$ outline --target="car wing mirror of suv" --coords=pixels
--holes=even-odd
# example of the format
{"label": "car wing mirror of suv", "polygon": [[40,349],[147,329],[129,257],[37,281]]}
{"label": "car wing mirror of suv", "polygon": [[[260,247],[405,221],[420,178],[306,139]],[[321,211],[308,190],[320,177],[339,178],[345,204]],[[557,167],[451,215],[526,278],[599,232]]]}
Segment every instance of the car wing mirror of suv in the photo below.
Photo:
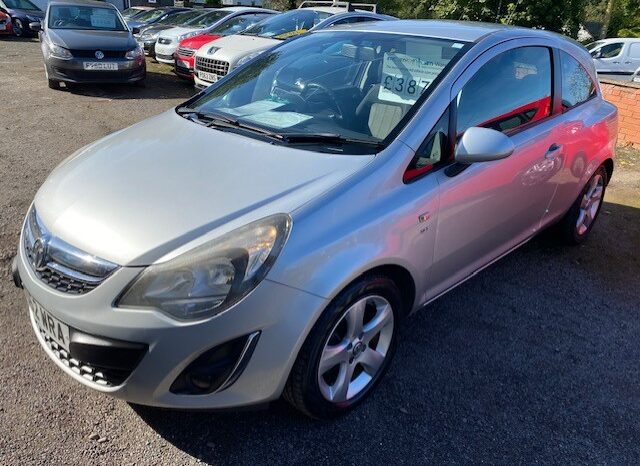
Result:
{"label": "car wing mirror of suv", "polygon": [[131,30],[132,34],[134,34],[135,35],[140,33],[140,28],[136,27],[133,27]]}
{"label": "car wing mirror of suv", "polygon": [[465,131],[458,143],[455,153],[455,161],[459,163],[466,164],[503,159],[511,155],[515,148],[514,144],[509,137],[502,133],[493,129],[478,127],[471,127]]}

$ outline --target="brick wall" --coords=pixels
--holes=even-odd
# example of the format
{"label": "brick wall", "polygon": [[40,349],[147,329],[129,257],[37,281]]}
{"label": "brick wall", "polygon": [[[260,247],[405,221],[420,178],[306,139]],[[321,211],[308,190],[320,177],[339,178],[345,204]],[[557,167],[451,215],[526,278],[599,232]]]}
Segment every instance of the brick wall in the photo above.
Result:
{"label": "brick wall", "polygon": [[632,145],[640,149],[640,84],[628,82],[624,82],[608,80],[601,80],[600,83],[604,98],[618,107],[619,126],[618,143],[622,145]]}

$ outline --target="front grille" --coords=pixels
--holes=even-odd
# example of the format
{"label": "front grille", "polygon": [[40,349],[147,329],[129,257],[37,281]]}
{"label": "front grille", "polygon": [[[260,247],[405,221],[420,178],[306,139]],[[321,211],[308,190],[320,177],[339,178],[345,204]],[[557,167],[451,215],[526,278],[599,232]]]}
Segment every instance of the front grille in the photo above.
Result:
{"label": "front grille", "polygon": [[165,45],[170,44],[172,43],[172,39],[163,38],[159,38],[158,41],[161,44]]}
{"label": "front grille", "polygon": [[177,54],[182,56],[189,57],[193,56],[195,54],[195,50],[190,48],[184,47],[179,47],[177,50]]}
{"label": "front grille", "polygon": [[115,371],[115,373],[111,373],[100,370],[88,364],[73,358],[65,349],[60,346],[43,331],[38,329],[40,335],[44,341],[44,343],[51,351],[55,357],[59,360],[73,372],[87,380],[103,387],[110,387],[119,385],[129,376],[123,371]]}
{"label": "front grille", "polygon": [[44,283],[55,290],[65,293],[79,295],[87,293],[93,290],[118,268],[117,265],[86,253],[53,236],[44,226],[33,208],[27,216],[23,231],[23,245],[26,258],[36,276]]}
{"label": "front grille", "polygon": [[218,75],[218,77],[222,77],[227,75],[229,71],[229,63],[225,61],[217,60],[205,57],[196,56],[195,69],[199,71],[209,72]]}
{"label": "front grille", "polygon": [[[56,271],[48,266],[41,270],[34,270],[34,272],[39,279],[50,287],[62,292],[70,294],[84,294],[96,288],[99,283],[91,283],[72,278]],[[31,251],[25,247],[25,251],[30,262],[34,259]]]}
{"label": "front grille", "polygon": [[[71,54],[75,57],[82,58],[92,58],[96,59],[95,53],[100,49],[93,49],[91,50],[70,50]],[[124,58],[127,52],[128,51],[119,51],[99,50],[104,54],[104,58]]]}

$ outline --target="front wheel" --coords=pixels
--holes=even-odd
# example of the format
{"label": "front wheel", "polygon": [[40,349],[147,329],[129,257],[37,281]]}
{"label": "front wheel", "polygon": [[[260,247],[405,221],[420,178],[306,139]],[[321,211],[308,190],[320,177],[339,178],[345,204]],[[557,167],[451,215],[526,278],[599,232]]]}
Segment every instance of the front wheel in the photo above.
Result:
{"label": "front wheel", "polygon": [[604,166],[600,166],[591,177],[582,191],[570,209],[565,215],[558,225],[559,229],[564,241],[569,244],[577,245],[584,242],[593,227],[601,209],[608,180],[607,172]]}
{"label": "front wheel", "polygon": [[13,31],[15,36],[19,37],[23,37],[25,33],[22,21],[19,19],[14,19],[13,22]]}
{"label": "front wheel", "polygon": [[59,90],[60,88],[60,82],[55,80],[49,79],[48,80],[48,86],[50,89]]}
{"label": "front wheel", "polygon": [[397,327],[402,302],[398,288],[394,282],[385,276],[375,275],[365,275],[352,284],[332,301],[313,328],[298,355],[285,389],[284,396],[294,407],[313,418],[329,418],[348,412],[365,399],[381,379],[388,367],[395,351]]}

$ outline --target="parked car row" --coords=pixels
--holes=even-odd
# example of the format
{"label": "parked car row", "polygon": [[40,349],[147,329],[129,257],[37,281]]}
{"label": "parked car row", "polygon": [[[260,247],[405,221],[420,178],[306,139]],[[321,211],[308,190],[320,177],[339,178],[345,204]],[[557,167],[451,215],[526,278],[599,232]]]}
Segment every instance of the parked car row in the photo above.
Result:
{"label": "parked car row", "polygon": [[[49,87],[57,89],[63,81],[66,86],[82,82],[111,82],[142,83],[146,76],[145,55],[153,57],[159,62],[173,66],[177,75],[193,81],[199,89],[205,88],[270,48],[284,41],[291,40],[307,32],[352,23],[392,20],[396,18],[376,13],[376,5],[334,1],[304,1],[298,9],[282,13],[272,10],[253,7],[228,7],[216,9],[195,9],[179,7],[146,8],[134,7],[121,13],[109,3],[93,0],[51,0],[42,23],[34,24],[33,29],[39,33]],[[0,0],[5,1],[29,1],[25,0]]]}

